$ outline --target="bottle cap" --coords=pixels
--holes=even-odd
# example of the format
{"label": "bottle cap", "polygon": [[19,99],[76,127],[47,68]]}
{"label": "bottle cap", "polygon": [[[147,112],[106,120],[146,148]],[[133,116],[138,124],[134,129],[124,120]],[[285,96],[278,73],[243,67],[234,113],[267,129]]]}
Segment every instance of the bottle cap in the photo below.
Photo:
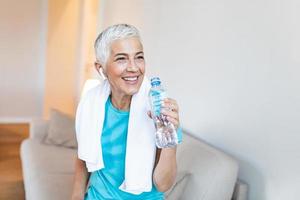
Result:
{"label": "bottle cap", "polygon": [[160,78],[158,77],[152,77],[151,80],[151,86],[159,86],[161,83]]}

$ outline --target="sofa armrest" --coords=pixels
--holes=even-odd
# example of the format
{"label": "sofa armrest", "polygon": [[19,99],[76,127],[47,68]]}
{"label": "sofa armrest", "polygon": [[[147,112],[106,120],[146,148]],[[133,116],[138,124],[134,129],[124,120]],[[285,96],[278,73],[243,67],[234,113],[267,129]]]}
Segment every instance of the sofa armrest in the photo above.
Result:
{"label": "sofa armrest", "polygon": [[40,141],[42,141],[45,137],[47,135],[48,123],[49,123],[48,120],[38,119],[33,119],[30,125],[30,129],[29,138],[36,139]]}
{"label": "sofa armrest", "polygon": [[235,187],[233,195],[232,200],[246,200],[248,199],[247,195],[248,197],[248,185],[240,180],[238,180],[235,185]]}

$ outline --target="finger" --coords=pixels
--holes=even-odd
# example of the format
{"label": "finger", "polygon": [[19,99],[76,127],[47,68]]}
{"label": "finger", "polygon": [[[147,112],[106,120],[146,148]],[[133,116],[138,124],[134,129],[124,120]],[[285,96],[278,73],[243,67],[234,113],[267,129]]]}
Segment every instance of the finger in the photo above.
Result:
{"label": "finger", "polygon": [[164,99],[163,103],[163,107],[165,104],[166,106],[170,105],[170,108],[178,111],[179,109],[179,107],[176,100],[169,98],[165,98],[167,99]]}
{"label": "finger", "polygon": [[147,114],[152,120],[152,115],[150,111],[149,112],[148,110]]}
{"label": "finger", "polygon": [[176,104],[168,103],[163,103],[162,107],[167,109],[168,110],[177,111],[178,113],[178,106]]}
{"label": "finger", "polygon": [[175,100],[171,98],[164,98],[164,102],[169,103],[173,103]]}
{"label": "finger", "polygon": [[167,116],[167,120],[174,125],[176,129],[179,127],[179,121],[173,118],[171,118]]}
{"label": "finger", "polygon": [[162,113],[163,114],[170,117],[178,120],[179,118],[178,113],[177,112],[164,109],[161,111]]}
{"label": "finger", "polygon": [[164,101],[167,102],[177,104],[177,101],[175,99],[169,98],[165,98]]}

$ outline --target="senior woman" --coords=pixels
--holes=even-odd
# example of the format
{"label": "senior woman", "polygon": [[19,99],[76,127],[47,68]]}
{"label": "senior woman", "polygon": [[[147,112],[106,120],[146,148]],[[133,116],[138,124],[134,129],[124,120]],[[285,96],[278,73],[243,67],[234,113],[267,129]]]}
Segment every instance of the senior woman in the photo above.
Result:
{"label": "senior woman", "polygon": [[[138,93],[143,83],[145,76],[145,61],[143,49],[138,30],[133,26],[126,24],[118,24],[109,27],[100,34],[95,42],[95,49],[96,57],[95,68],[108,82],[110,92],[107,99],[99,99],[99,101],[105,101],[105,112],[102,129],[101,140],[101,144],[103,163],[103,167],[91,170],[87,168],[88,162],[79,158],[76,159],[74,183],[72,199],[89,200],[103,199],[124,200],[132,200],[136,199],[149,200],[157,200],[164,199],[164,192],[170,188],[175,180],[177,171],[176,158],[176,147],[159,149],[154,149],[154,161],[150,167],[151,171],[151,186],[149,190],[137,193],[126,191],[126,185],[124,190],[119,188],[125,178],[125,170],[130,171],[125,164],[126,152],[126,145],[135,145],[127,141],[129,118],[133,96]],[[169,97],[164,102],[164,108],[161,112],[166,115],[168,120],[173,123],[176,129],[179,127],[179,119],[177,102]],[[143,113],[148,120],[151,118],[150,112]],[[81,139],[77,137],[79,144]],[[83,148],[93,148],[88,146]],[[135,176],[141,176],[139,173]],[[138,140],[132,142],[139,142]]]}

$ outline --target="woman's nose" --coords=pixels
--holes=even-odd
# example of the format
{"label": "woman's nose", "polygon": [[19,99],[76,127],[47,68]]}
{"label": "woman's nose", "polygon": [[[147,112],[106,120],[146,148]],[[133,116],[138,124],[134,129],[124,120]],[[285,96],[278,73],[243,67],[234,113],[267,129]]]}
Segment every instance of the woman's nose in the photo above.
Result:
{"label": "woman's nose", "polygon": [[130,59],[129,61],[129,65],[127,67],[127,71],[131,71],[134,72],[138,71],[138,66],[136,62],[135,63],[135,59]]}

